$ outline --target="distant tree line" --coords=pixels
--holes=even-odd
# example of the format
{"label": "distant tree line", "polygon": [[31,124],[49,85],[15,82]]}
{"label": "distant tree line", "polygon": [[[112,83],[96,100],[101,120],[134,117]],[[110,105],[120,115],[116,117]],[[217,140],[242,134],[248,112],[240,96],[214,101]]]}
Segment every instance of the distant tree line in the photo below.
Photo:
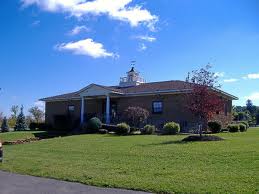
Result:
{"label": "distant tree line", "polygon": [[4,116],[4,115],[1,111],[0,114],[0,127],[1,125],[0,131],[4,132],[9,131],[10,127],[11,128],[17,131],[27,130],[29,125],[32,123],[40,123],[44,122],[44,117],[45,113],[40,108],[36,106],[32,107],[28,110],[29,113],[26,117],[23,110],[24,109],[23,106],[19,107],[18,105],[13,105],[10,110],[11,114],[9,117]]}
{"label": "distant tree line", "polygon": [[248,99],[246,103],[246,106],[233,106],[233,119],[236,121],[248,121],[250,125],[259,125],[259,107],[254,105],[252,101],[253,100]]}

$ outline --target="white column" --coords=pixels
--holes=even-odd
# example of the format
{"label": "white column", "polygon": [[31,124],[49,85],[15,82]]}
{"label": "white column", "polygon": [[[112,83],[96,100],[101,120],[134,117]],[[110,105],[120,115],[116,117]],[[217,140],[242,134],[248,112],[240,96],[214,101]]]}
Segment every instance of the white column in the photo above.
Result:
{"label": "white column", "polygon": [[84,112],[85,114],[84,107],[85,109],[84,104],[84,97],[81,97],[81,109],[80,122],[82,125],[84,122]]}
{"label": "white column", "polygon": [[108,94],[106,97],[106,124],[110,124],[110,97]]}

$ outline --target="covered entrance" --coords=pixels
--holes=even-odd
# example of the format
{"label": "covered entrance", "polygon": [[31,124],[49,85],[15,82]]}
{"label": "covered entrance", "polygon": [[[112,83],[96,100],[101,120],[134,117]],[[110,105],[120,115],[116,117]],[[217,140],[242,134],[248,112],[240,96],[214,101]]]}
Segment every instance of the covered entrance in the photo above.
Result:
{"label": "covered entrance", "polygon": [[[91,84],[85,88],[80,91],[81,103],[80,119],[80,123],[83,124],[87,118],[85,116],[89,113],[87,105],[88,105],[88,100],[91,101],[91,99],[99,99],[103,102],[102,103],[101,111],[97,110],[96,116],[103,120],[106,124],[110,124],[113,120],[117,118],[117,104],[116,100],[113,100],[112,97],[117,97],[123,95],[123,94],[117,91],[101,86],[95,84]],[[91,107],[89,107],[90,111]],[[99,114],[101,113],[102,115]]]}

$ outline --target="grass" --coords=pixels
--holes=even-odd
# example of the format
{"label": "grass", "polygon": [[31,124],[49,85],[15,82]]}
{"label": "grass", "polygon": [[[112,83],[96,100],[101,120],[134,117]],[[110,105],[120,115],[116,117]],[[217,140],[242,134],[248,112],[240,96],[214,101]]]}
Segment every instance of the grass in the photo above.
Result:
{"label": "grass", "polygon": [[32,138],[36,136],[35,135],[36,133],[40,133],[40,131],[34,132],[36,131],[19,131],[15,132],[12,132],[0,133],[0,141],[4,142],[5,141],[14,141],[20,139]]}
{"label": "grass", "polygon": [[259,193],[259,128],[254,128],[245,133],[223,133],[218,135],[226,139],[224,141],[212,142],[202,142],[182,143],[180,140],[186,136],[181,135],[175,136],[128,136],[94,135],[84,135],[50,139],[32,143],[20,145],[4,146],[4,163],[0,165],[0,169],[20,173],[79,182],[91,185],[110,187],[115,187],[147,191],[165,193]]}

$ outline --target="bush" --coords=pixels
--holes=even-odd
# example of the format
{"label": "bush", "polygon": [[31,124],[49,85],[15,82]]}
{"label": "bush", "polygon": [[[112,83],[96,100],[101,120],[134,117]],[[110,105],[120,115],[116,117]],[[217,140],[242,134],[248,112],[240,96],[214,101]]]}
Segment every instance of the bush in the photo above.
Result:
{"label": "bush", "polygon": [[141,107],[128,107],[125,111],[124,109],[123,116],[124,120],[132,126],[135,127],[139,127],[143,124],[145,124],[149,116],[149,111]]}
{"label": "bush", "polygon": [[246,125],[242,123],[239,123],[239,128],[240,132],[245,132],[247,129]]}
{"label": "bush", "polygon": [[227,127],[230,133],[231,132],[238,132],[239,130],[239,124],[229,124]]}
{"label": "bush", "polygon": [[141,134],[153,134],[154,133],[156,129],[154,125],[145,125],[143,129],[141,129]]}
{"label": "bush", "polygon": [[102,124],[102,123],[99,118],[95,117],[91,118],[87,123],[87,126],[86,127],[88,132],[91,133],[95,133],[99,131],[100,128],[101,130]]}
{"label": "bush", "polygon": [[215,121],[210,121],[212,122],[208,122],[208,126],[212,133],[219,133],[221,131],[222,127],[220,123]]}
{"label": "bush", "polygon": [[238,124],[244,124],[246,127],[247,130],[249,127],[249,123],[246,121],[239,121]]}
{"label": "bush", "polygon": [[177,123],[173,122],[170,122],[166,123],[163,127],[163,134],[168,135],[173,135],[177,134],[180,130],[180,125]]}
{"label": "bush", "polygon": [[119,135],[126,135],[130,133],[130,126],[128,124],[124,123],[119,123],[121,124],[117,124],[117,127],[115,133]]}

